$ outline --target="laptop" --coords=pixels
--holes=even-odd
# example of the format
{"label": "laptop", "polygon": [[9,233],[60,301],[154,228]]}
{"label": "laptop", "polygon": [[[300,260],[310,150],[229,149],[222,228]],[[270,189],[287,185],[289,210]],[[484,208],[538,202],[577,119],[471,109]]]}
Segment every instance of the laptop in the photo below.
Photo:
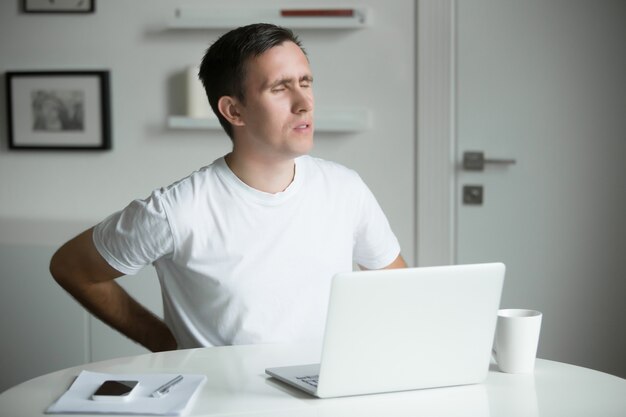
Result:
{"label": "laptop", "polygon": [[268,375],[320,398],[360,395],[480,383],[485,380],[488,371],[497,316],[505,272],[505,265],[501,263],[428,267],[341,273],[333,276],[320,364],[267,368]]}

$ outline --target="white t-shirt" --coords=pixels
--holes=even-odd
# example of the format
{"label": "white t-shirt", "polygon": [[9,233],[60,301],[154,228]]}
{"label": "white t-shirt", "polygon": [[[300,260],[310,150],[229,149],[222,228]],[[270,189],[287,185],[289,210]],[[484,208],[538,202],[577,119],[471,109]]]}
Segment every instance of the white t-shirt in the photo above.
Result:
{"label": "white t-shirt", "polygon": [[155,266],[162,287],[165,320],[181,348],[237,344],[319,341],[323,334],[331,278],[335,273],[353,270],[353,261],[369,269],[379,269],[388,265],[400,254],[399,244],[374,196],[356,173],[338,164],[307,156],[297,158],[294,180],[284,192],[273,194],[265,193],[249,187],[234,175],[223,158],[164,189],[155,190],[146,200],[135,200],[123,210],[106,219],[94,229],[94,243],[100,253],[112,267],[125,274],[134,274],[151,262]]}

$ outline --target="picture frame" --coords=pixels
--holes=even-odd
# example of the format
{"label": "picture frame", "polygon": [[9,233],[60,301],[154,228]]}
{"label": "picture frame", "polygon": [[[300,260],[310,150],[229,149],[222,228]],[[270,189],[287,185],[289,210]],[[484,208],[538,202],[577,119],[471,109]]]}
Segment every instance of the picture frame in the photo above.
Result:
{"label": "picture frame", "polygon": [[24,13],[95,13],[95,0],[22,0],[22,9]]}
{"label": "picture frame", "polygon": [[9,149],[24,150],[111,150],[110,101],[109,70],[94,70],[92,71],[10,71],[5,74],[6,81]]}

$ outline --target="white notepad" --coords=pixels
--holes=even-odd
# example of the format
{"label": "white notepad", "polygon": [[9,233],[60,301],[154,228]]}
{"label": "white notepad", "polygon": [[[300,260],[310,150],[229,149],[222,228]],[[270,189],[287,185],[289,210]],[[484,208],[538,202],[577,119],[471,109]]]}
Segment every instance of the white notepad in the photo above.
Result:
{"label": "white notepad", "polygon": [[[183,380],[179,383],[166,395],[160,398],[154,398],[150,395],[158,388],[179,374],[111,374],[82,371],[68,390],[54,403],[46,410],[47,414],[75,413],[92,414],[133,414],[156,415],[183,415],[189,411],[201,387],[208,378],[204,375],[183,374]],[[92,400],[91,396],[105,380],[135,380],[140,381],[136,388],[136,392],[130,401],[118,403]]]}

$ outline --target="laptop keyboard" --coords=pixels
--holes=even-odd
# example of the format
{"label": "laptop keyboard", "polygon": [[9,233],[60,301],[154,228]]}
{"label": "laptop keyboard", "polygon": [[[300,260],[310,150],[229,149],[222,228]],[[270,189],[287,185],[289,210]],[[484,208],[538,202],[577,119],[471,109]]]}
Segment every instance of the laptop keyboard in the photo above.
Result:
{"label": "laptop keyboard", "polygon": [[295,378],[314,387],[317,388],[318,383],[318,379],[319,375],[314,375],[310,376],[297,377]]}

